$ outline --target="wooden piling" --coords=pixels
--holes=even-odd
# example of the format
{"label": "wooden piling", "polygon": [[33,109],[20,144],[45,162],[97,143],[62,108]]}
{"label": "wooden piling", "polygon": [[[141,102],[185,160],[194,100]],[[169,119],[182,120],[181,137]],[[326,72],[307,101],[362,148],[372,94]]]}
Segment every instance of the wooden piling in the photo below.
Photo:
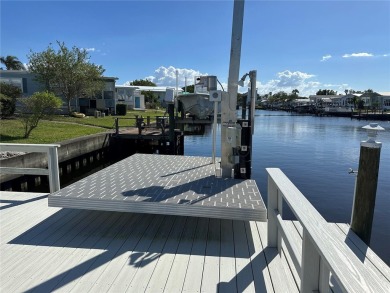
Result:
{"label": "wooden piling", "polygon": [[356,191],[353,209],[353,216],[351,225],[351,229],[369,246],[371,235],[372,225],[374,213],[378,178],[380,157],[380,148],[370,148],[361,146],[360,153],[359,166],[356,185]]}
{"label": "wooden piling", "polygon": [[376,123],[372,123],[362,128],[369,130],[368,131],[369,137],[367,141],[362,141],[361,143],[359,165],[355,191],[353,207],[352,211],[351,228],[368,246],[370,243],[371,233],[375,207],[376,194],[378,179],[380,158],[380,154],[382,143],[374,141],[378,130],[385,130]]}

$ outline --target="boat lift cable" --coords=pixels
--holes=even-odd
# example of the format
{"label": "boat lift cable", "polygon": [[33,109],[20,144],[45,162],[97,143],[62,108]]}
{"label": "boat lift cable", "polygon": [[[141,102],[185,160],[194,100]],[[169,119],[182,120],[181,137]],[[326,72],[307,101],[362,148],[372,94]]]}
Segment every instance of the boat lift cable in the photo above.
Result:
{"label": "boat lift cable", "polygon": [[222,91],[225,91],[223,86],[219,80],[217,78],[217,82],[218,82],[222,89]]}

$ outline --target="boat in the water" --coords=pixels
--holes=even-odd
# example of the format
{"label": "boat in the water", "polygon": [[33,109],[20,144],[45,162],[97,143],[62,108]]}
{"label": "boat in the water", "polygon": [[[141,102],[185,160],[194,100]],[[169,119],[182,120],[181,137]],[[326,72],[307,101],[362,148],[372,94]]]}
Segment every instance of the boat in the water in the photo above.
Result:
{"label": "boat in the water", "polygon": [[214,103],[209,100],[209,93],[188,93],[186,94],[182,94],[177,96],[177,100],[179,104],[179,109],[184,113],[197,119],[207,119],[213,114],[214,108]]}

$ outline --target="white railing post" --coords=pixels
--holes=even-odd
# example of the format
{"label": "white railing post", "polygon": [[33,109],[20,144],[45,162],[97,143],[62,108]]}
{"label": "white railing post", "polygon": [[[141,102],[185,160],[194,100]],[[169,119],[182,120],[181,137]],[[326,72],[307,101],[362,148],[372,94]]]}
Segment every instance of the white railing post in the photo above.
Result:
{"label": "white railing post", "polygon": [[57,148],[61,146],[57,144],[22,144],[4,143],[0,143],[0,151],[32,152],[45,153],[47,154],[48,169],[42,168],[23,168],[13,167],[0,167],[0,174],[16,174],[39,175],[44,175],[49,176],[50,193],[60,190],[59,167],[58,157],[58,153]]}
{"label": "white railing post", "polygon": [[48,161],[49,179],[50,193],[56,192],[56,191],[60,190],[59,166],[58,159],[58,153],[56,145],[51,147],[50,146],[47,152],[48,157]]}
{"label": "white railing post", "polygon": [[319,290],[320,276],[320,256],[312,240],[310,235],[305,228],[303,231],[302,253],[301,272],[301,285],[300,292],[310,292]]}
{"label": "white railing post", "polygon": [[329,292],[329,288],[330,288],[329,284],[330,280],[330,270],[328,266],[325,262],[323,258],[321,258],[320,261],[320,265],[319,284],[319,291],[322,292]]}
{"label": "white railing post", "polygon": [[276,184],[270,176],[268,176],[268,194],[267,203],[268,223],[268,227],[267,231],[268,237],[267,236],[268,242],[268,247],[277,247],[278,243],[278,229],[277,220],[275,216],[274,215],[274,211],[279,209],[278,208],[278,192]]}
{"label": "white railing post", "polygon": [[[285,244],[295,266],[301,278],[300,292],[330,292],[330,273],[337,284],[338,289],[344,292],[390,292],[388,279],[383,279],[381,273],[366,265],[345,242],[344,236],[340,236],[335,227],[327,222],[279,168],[267,168],[268,178],[268,246],[277,247],[279,236]],[[284,202],[288,205],[303,228],[302,253],[299,253],[299,240],[289,232],[291,225],[286,225],[279,213]]]}

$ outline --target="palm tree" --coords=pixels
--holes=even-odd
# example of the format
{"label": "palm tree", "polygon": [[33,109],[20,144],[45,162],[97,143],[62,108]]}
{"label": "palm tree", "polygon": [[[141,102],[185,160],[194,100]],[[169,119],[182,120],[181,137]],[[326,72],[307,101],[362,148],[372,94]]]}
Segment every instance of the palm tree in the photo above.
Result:
{"label": "palm tree", "polygon": [[295,96],[297,96],[299,92],[299,90],[298,89],[294,89],[293,91],[292,89],[292,94]]}
{"label": "palm tree", "polygon": [[0,57],[0,62],[4,64],[7,70],[25,70],[25,67],[21,61],[19,61],[17,57],[13,56],[8,56],[6,57]]}

